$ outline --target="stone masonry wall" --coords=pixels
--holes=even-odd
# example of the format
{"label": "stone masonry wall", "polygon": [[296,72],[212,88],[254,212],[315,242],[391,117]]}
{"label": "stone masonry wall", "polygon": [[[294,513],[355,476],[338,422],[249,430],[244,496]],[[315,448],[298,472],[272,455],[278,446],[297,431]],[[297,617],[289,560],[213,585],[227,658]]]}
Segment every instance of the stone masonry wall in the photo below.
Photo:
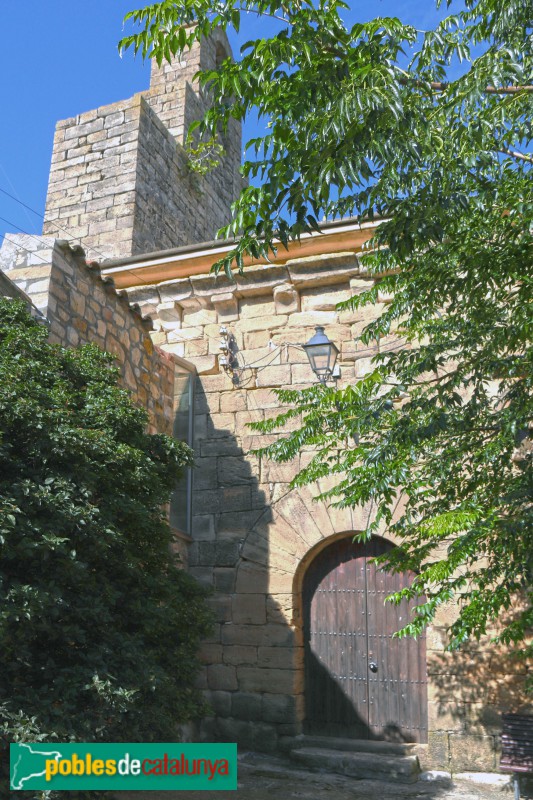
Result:
{"label": "stone masonry wall", "polygon": [[[380,313],[385,297],[375,307],[356,312],[336,311],[336,303],[372,285],[352,251],[329,256],[293,259],[283,264],[250,268],[232,284],[224,277],[204,275],[129,290],[130,299],[160,319],[153,340],[166,351],[186,357],[197,366],[195,434],[196,464],[193,487],[193,540],[189,549],[190,572],[216,591],[212,601],[218,621],[214,635],[201,649],[205,667],[201,683],[213,709],[213,717],[203,722],[201,735],[207,740],[237,741],[243,746],[263,750],[276,750],[301,733],[304,714],[303,642],[301,596],[302,579],[309,562],[327,543],[365,528],[370,511],[366,508],[338,510],[313,501],[313,489],[290,490],[289,482],[312,455],[304,450],[291,464],[274,464],[251,452],[274,438],[252,432],[247,423],[275,415],[281,407],[272,390],[278,387],[305,387],[315,380],[304,352],[289,345],[306,342],[320,323],[340,350],[341,386],[357,380],[369,371],[374,353],[399,345],[394,333],[373,347],[363,348],[357,340],[366,323]],[[522,707],[525,666],[511,662],[502,651],[493,654],[488,640],[472,646],[461,655],[445,653],[446,627],[453,617],[454,608],[444,609],[428,634],[429,708],[429,744],[418,747],[423,766],[457,771],[497,769],[500,713]],[[236,343],[239,366],[229,375],[220,367],[220,325],[224,324]]]}
{"label": "stone masonry wall", "polygon": [[169,65],[153,69],[150,89],[130,99],[96,109],[58,123],[55,134],[43,231],[45,235],[70,239],[83,245],[90,259],[117,258],[213,239],[218,229],[228,221],[230,206],[242,187],[239,171],[241,159],[241,139],[240,124],[233,120],[224,139],[226,153],[219,167],[203,177],[191,172],[184,144],[187,126],[207,108],[208,98],[192,80],[199,66],[215,67],[221,51],[230,52],[225,36],[218,32]]}
{"label": "stone masonry wall", "polygon": [[135,196],[137,165],[138,133],[141,110],[140,99],[134,99],[103,107],[57,123],[54,140],[43,230],[44,235],[58,238],[73,239],[73,243],[82,243],[90,259],[94,259],[132,252],[132,236],[135,214]]}
{"label": "stone masonry wall", "polygon": [[131,308],[124,293],[117,293],[111,279],[102,279],[97,265],[88,265],[81,248],[71,248],[68,243],[45,237],[41,238],[8,234],[0,251],[0,267],[13,282],[28,295],[34,304],[50,322],[50,341],[72,348],[89,341],[114,354],[121,372],[123,385],[131,391],[134,400],[148,411],[151,431],[171,432],[173,419],[174,365],[172,357],[155,347],[150,337],[152,322],[142,317],[140,311]]}

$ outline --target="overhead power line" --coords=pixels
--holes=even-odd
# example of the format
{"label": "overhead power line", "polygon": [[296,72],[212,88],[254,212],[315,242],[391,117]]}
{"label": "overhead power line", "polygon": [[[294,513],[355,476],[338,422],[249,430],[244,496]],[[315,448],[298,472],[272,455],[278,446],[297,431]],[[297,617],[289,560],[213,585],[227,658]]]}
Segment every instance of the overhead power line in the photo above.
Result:
{"label": "overhead power line", "polygon": [[[0,187],[0,192],[8,197],[44,221],[46,221],[45,216],[17,198],[17,197]],[[73,241],[77,241],[83,246],[83,240],[79,237],[75,237],[72,233],[53,222],[47,221],[47,224],[53,227],[57,231],[65,234]],[[93,245],[87,246],[104,260],[107,258],[104,254],[97,250]],[[19,227],[17,230],[21,230]]]}
{"label": "overhead power line", "polygon": [[[12,222],[0,216],[0,220],[2,221],[11,227],[14,228],[23,234],[40,242],[43,241],[38,237],[28,233],[18,226]],[[25,251],[31,255],[37,257],[44,264],[49,264],[50,262],[44,259],[39,255],[38,251],[32,251],[25,247],[18,242],[16,246]]]}

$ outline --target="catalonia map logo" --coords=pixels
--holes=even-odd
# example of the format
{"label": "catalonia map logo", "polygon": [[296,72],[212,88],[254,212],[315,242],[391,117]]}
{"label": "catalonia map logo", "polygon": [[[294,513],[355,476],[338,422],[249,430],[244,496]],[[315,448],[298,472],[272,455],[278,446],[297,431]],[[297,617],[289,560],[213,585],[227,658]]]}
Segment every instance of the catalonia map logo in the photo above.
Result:
{"label": "catalonia map logo", "polygon": [[153,743],[147,744],[132,743],[128,744],[81,743],[57,744],[18,743],[10,745],[10,786],[13,791],[110,790],[233,790],[237,790],[237,747],[236,743],[206,744]]}

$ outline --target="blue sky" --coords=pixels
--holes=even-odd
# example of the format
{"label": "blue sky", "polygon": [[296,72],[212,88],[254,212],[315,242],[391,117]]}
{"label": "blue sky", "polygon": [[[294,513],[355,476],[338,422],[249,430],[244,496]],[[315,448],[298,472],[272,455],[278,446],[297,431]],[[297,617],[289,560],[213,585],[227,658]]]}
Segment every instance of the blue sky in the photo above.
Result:
{"label": "blue sky", "polygon": [[[119,57],[116,45],[122,34],[122,20],[125,13],[142,5],[138,0],[92,0],[88,3],[74,3],[70,0],[24,0],[2,0],[2,44],[0,48],[0,72],[2,84],[2,110],[0,124],[0,240],[5,232],[17,232],[17,227],[28,233],[40,234],[42,219],[3,193],[7,192],[42,215],[45,201],[54,129],[57,121],[130,96],[148,87],[150,67],[129,54]],[[429,27],[436,19],[434,0],[366,0],[352,3],[349,21],[385,15],[397,16],[422,28]],[[251,18],[241,31],[241,42],[265,32],[265,23]],[[238,41],[232,36],[234,51],[238,49]]]}

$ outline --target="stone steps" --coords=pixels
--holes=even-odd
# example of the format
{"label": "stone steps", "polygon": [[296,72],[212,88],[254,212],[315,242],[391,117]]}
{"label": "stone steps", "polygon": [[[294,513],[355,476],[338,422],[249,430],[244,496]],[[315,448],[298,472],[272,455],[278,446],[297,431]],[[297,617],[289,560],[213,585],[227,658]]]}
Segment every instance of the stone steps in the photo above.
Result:
{"label": "stone steps", "polygon": [[[417,782],[420,770],[417,756],[398,752],[387,751],[387,747],[394,743],[372,742],[364,742],[365,750],[357,749],[358,741],[352,740],[348,749],[344,749],[339,745],[350,740],[334,740],[337,746],[331,746],[329,740],[326,746],[309,746],[306,741],[305,746],[299,745],[290,750],[290,757],[301,765],[313,770],[330,772],[355,778],[404,783],[412,783]],[[385,749],[376,747],[370,750],[369,745],[385,745]],[[316,739],[322,737],[304,737],[308,739]]]}
{"label": "stone steps", "polygon": [[414,755],[417,747],[416,743],[410,743],[376,740],[352,739],[347,738],[312,735],[305,735],[292,738],[290,750],[299,747],[310,747],[347,751],[397,755]]}

